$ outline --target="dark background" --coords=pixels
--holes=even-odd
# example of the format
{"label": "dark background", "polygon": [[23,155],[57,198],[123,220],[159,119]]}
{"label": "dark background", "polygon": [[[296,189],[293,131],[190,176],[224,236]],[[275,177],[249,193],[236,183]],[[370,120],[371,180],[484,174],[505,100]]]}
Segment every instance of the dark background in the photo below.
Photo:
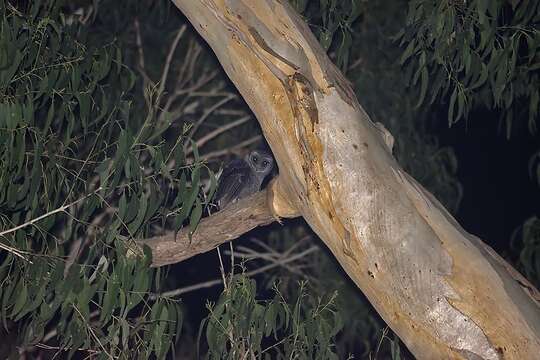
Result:
{"label": "dark background", "polygon": [[476,111],[471,113],[468,120],[462,120],[450,128],[442,121],[438,121],[434,128],[442,146],[452,146],[459,162],[457,176],[463,187],[463,197],[456,215],[457,220],[467,231],[477,236],[490,245],[501,255],[506,254],[509,250],[511,236],[526,218],[538,213],[540,201],[540,193],[539,188],[529,171],[529,161],[532,155],[538,148],[538,139],[531,135],[526,128],[514,129],[509,140],[506,136],[506,131],[499,126],[498,114],[490,111]]}

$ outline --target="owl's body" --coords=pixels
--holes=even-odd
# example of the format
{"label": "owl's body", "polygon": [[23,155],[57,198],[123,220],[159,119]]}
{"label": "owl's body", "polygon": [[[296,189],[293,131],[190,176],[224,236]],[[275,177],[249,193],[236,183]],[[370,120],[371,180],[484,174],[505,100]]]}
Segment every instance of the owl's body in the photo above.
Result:
{"label": "owl's body", "polygon": [[219,185],[216,192],[215,201],[219,208],[222,209],[244,197],[259,191],[264,180],[271,171],[273,167],[273,159],[270,153],[260,150],[249,152],[245,159],[236,159],[230,162],[224,169],[219,179]]}

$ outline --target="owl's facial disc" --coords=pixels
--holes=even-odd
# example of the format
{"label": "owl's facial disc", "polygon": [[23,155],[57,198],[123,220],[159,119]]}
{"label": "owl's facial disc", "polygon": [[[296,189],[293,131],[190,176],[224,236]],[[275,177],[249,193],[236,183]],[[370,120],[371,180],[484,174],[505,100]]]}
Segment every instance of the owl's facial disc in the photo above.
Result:
{"label": "owl's facial disc", "polygon": [[261,173],[268,174],[271,170],[273,166],[273,159],[270,155],[256,151],[252,151],[248,157],[248,161],[253,170],[257,172],[257,173]]}

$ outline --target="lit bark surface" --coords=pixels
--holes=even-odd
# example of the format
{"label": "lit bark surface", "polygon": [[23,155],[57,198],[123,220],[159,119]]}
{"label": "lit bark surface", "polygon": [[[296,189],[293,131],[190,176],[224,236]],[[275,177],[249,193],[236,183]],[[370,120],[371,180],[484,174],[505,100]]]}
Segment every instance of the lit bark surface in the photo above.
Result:
{"label": "lit bark surface", "polygon": [[284,217],[301,215],[328,246],[351,278],[363,291],[380,314],[416,356],[423,359],[461,358],[466,359],[534,359],[540,357],[540,313],[538,292],[485,244],[463,230],[434,198],[399,167],[390,151],[392,138],[383,128],[374,125],[358,103],[348,83],[330,61],[304,22],[284,0],[173,0],[213,49],[225,70],[256,115],[279,165],[280,175],[274,186],[276,193],[271,204],[275,214]]}

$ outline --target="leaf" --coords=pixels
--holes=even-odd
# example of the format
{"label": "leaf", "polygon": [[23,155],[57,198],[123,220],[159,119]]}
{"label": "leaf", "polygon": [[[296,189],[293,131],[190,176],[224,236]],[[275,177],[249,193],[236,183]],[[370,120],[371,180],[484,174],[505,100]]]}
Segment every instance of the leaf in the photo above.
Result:
{"label": "leaf", "polygon": [[340,68],[345,68],[347,67],[347,63],[349,56],[349,50],[351,46],[352,40],[350,33],[350,32],[346,31],[342,31],[341,34],[341,38],[342,40],[338,49],[337,54],[337,63]]}
{"label": "leaf", "polygon": [[277,340],[277,329],[276,325],[277,313],[276,303],[272,302],[267,307],[264,318],[265,320],[265,336],[269,336],[271,332],[274,332],[274,336]]}
{"label": "leaf", "polygon": [[202,206],[201,202],[197,196],[195,207],[191,212],[190,221],[189,228],[190,226],[190,233],[189,231],[190,237],[192,236],[195,231],[198,225],[202,215]]}
{"label": "leaf", "polygon": [[117,304],[118,292],[120,286],[120,282],[117,274],[114,270],[107,282],[107,290],[104,297],[102,308],[100,314],[100,322],[104,324],[108,322],[114,308]]}
{"label": "leaf", "polygon": [[146,224],[156,213],[162,204],[164,196],[162,192],[156,189],[151,189],[150,192],[149,204],[143,223]]}
{"label": "leaf", "polygon": [[17,146],[16,149],[13,149],[14,154],[16,157],[14,160],[14,164],[17,166],[16,173],[20,173],[24,165],[24,162],[26,150],[26,144],[25,131],[22,130],[17,132],[16,141]]}
{"label": "leaf", "polygon": [[72,68],[71,75],[71,91],[73,92],[77,92],[79,88],[81,77],[81,71],[79,67],[76,66]]}
{"label": "leaf", "polygon": [[454,113],[454,108],[457,96],[457,87],[455,87],[453,92],[451,96],[448,111],[448,119],[449,127],[451,127],[454,121],[453,115]]}
{"label": "leaf", "polygon": [[17,297],[12,311],[10,316],[13,318],[14,317],[21,311],[28,300],[28,289],[26,285],[24,283],[23,279],[21,278],[15,294]]}
{"label": "leaf", "polygon": [[[192,150],[194,157],[194,161],[197,165],[200,161],[200,158],[198,149],[197,145],[195,141],[191,140],[192,146]],[[198,169],[198,166],[195,168]]]}
{"label": "leaf", "polygon": [[463,61],[465,69],[465,73],[466,75],[470,74],[470,71],[472,59],[470,49],[468,46],[464,45],[463,48]]}
{"label": "leaf", "polygon": [[29,125],[33,126],[34,120],[34,111],[35,113],[34,105],[34,101],[29,94],[26,99],[26,101],[23,107],[23,119],[22,124],[23,122],[24,126]]}
{"label": "leaf", "polygon": [[123,219],[125,223],[129,223],[135,219],[139,212],[139,206],[141,202],[138,197],[134,196],[132,196],[128,203],[127,211],[125,216]]}
{"label": "leaf", "polygon": [[175,165],[173,171],[172,170],[171,175],[173,178],[177,178],[179,173],[182,169],[183,164],[184,166],[185,160],[185,155],[183,150],[183,146],[181,144],[177,144],[174,150],[173,151],[173,156],[175,160]]}
{"label": "leaf", "polygon": [[319,42],[325,52],[328,51],[329,48],[331,44],[333,37],[333,31],[332,33],[329,29],[325,29],[327,30],[321,32],[319,35]]}
{"label": "leaf", "polygon": [[464,110],[465,102],[466,100],[465,95],[463,92],[459,91],[458,94],[458,112],[456,117],[456,121],[457,121],[462,117]]}
{"label": "leaf", "polygon": [[46,121],[42,131],[42,135],[46,135],[49,128],[52,122],[54,114],[54,99],[51,103],[47,113]]}
{"label": "leaf", "polygon": [[66,143],[70,143],[72,139],[71,137],[73,131],[75,127],[75,118],[74,113],[70,111],[66,113],[66,118],[68,122],[68,124],[64,132],[64,142]]}
{"label": "leaf", "polygon": [[214,195],[217,188],[217,178],[212,170],[208,168],[210,183],[210,187],[208,191],[207,202],[207,204],[212,201]]}
{"label": "leaf", "polygon": [[104,255],[101,255],[98,262],[97,266],[96,266],[94,271],[90,277],[89,276],[88,281],[91,285],[96,279],[96,278],[101,277],[101,274],[106,272],[108,268],[109,264],[109,263],[107,259]]}
{"label": "leaf", "polygon": [[116,73],[118,75],[120,74],[122,67],[122,52],[120,48],[118,47],[115,48],[116,60],[116,64],[117,68]]}
{"label": "leaf", "polygon": [[18,69],[21,62],[23,58],[23,56],[21,52],[17,50],[14,55],[12,59],[11,65],[6,69],[1,71],[0,74],[0,88],[5,88],[11,82],[14,75]]}
{"label": "leaf", "polygon": [[410,41],[408,45],[402,54],[399,61],[399,64],[402,65],[406,62],[413,53],[414,52],[416,43],[414,41]]}
{"label": "leaf", "polygon": [[140,303],[148,289],[150,282],[149,273],[144,271],[139,271],[135,274],[135,278],[133,284],[133,288],[132,293],[127,303],[126,311],[130,311],[133,308]]}
{"label": "leaf", "polygon": [[421,106],[425,97],[427,91],[428,79],[429,79],[428,72],[426,67],[422,67],[421,78],[421,86],[419,98],[417,103],[415,107],[417,108]]}
{"label": "leaf", "polygon": [[9,104],[10,103],[6,104],[7,116],[5,120],[6,122],[6,126],[8,130],[12,130],[16,128],[22,118],[22,111],[20,107],[19,103],[13,103]]}
{"label": "leaf", "polygon": [[127,348],[128,347],[128,343],[130,332],[130,330],[128,322],[124,319],[120,319],[121,333],[122,342],[122,346],[123,348]]}
{"label": "leaf", "polygon": [[135,234],[143,222],[145,218],[148,204],[147,197],[143,194],[140,199],[136,218],[129,225],[128,223],[128,228],[130,232],[131,235]]}
{"label": "leaf", "polygon": [[468,89],[473,90],[483,85],[486,81],[488,77],[488,70],[486,65],[482,62],[481,65],[481,69],[479,77],[477,81]]}
{"label": "leaf", "polygon": [[176,327],[175,338],[175,342],[178,342],[179,339],[181,334],[181,331],[183,323],[183,313],[181,307],[178,305],[174,305],[175,309],[177,313],[176,318]]}
{"label": "leaf", "polygon": [[197,164],[192,171],[191,178],[192,186],[190,194],[186,189],[184,196],[182,200],[183,204],[179,214],[176,218],[174,228],[177,232],[181,227],[185,219],[187,218],[191,211],[195,202],[198,197],[199,190],[200,172],[200,168]]}
{"label": "leaf", "polygon": [[78,93],[76,96],[78,100],[79,106],[79,113],[83,129],[86,132],[88,128],[88,120],[90,113],[90,98],[88,94],[84,93]]}
{"label": "leaf", "polygon": [[476,0],[477,8],[477,13],[479,20],[479,24],[483,24],[487,23],[486,11],[488,6],[488,2],[492,0]]}

